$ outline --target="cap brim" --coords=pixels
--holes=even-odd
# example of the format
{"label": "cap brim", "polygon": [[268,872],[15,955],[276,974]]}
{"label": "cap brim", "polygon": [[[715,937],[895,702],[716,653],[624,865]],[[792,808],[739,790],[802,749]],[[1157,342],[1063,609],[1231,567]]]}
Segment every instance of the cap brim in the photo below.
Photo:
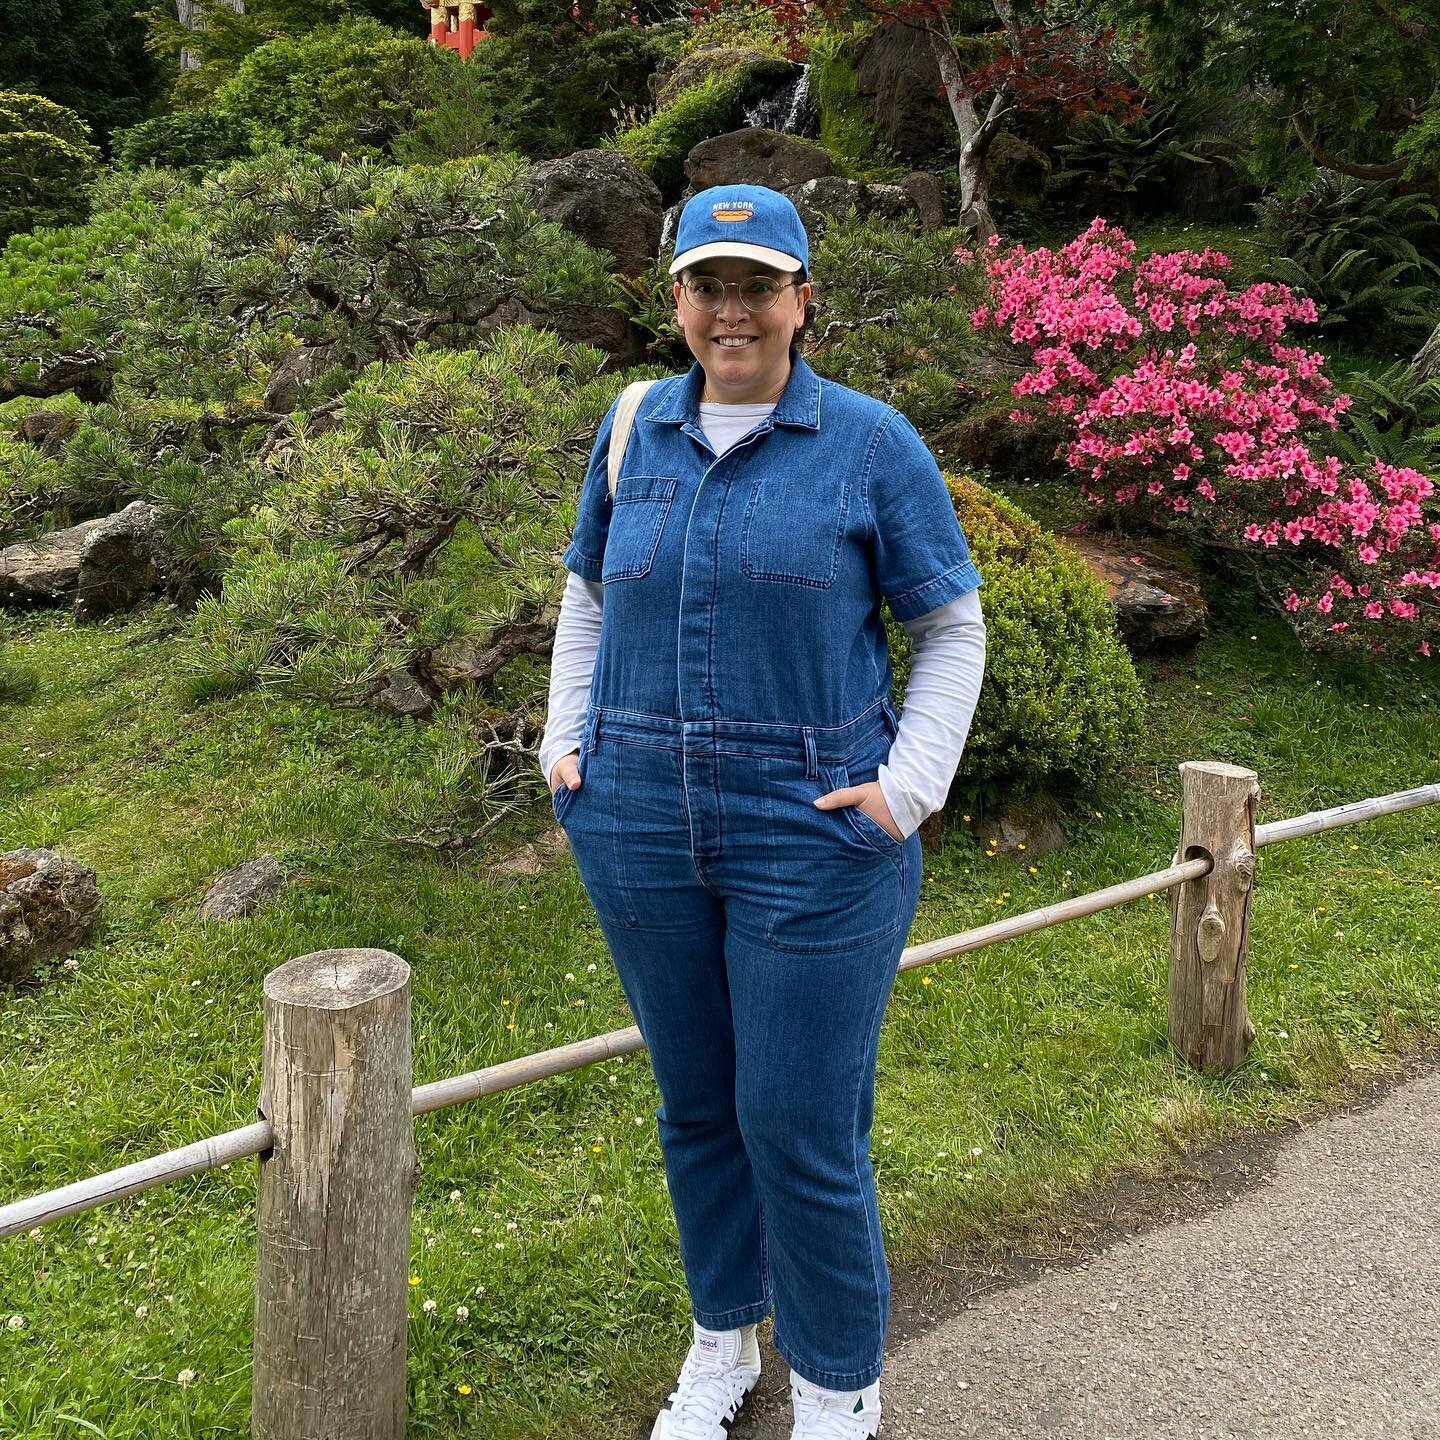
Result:
{"label": "cap brim", "polygon": [[720,241],[694,247],[676,256],[670,265],[668,273],[673,276],[684,267],[715,258],[732,257],[750,259],[785,272],[799,271],[803,266],[798,259],[784,252],[767,247],[739,242]]}

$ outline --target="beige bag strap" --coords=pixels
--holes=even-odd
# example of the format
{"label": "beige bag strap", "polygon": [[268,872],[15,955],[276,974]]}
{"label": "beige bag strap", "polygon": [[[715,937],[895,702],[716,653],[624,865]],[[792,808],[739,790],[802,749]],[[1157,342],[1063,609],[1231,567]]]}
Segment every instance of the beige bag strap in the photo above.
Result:
{"label": "beige bag strap", "polygon": [[622,392],[617,403],[608,454],[608,485],[610,496],[614,496],[628,441],[636,413],[646,394],[655,381],[651,380],[641,380],[630,383]]}

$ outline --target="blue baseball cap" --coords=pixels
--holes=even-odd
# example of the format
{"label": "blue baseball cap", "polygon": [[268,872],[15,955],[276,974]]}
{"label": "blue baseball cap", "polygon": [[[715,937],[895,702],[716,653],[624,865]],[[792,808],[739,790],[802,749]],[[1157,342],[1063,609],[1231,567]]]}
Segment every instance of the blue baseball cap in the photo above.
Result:
{"label": "blue baseball cap", "polygon": [[692,196],[682,211],[676,235],[675,255],[668,272],[675,276],[682,268],[713,258],[729,256],[751,259],[783,272],[808,268],[808,236],[795,206],[786,196],[767,187],[755,185],[727,185],[711,187]]}

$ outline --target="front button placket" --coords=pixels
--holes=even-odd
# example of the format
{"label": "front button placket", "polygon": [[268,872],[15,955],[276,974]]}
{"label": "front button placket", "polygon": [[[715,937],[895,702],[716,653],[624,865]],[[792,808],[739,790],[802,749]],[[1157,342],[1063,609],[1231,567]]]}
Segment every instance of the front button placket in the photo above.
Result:
{"label": "front button placket", "polygon": [[[752,446],[773,428],[773,420],[769,416],[712,462],[703,473],[689,513],[682,556],[677,647],[678,702],[682,728],[682,774],[693,856],[697,866],[719,860],[722,840],[719,760],[714,724],[718,717],[713,662],[713,642],[720,561],[719,535],[730,490],[729,477],[722,474],[717,483],[705,484],[720,466]],[[698,425],[688,421],[680,428],[714,457],[714,450]]]}

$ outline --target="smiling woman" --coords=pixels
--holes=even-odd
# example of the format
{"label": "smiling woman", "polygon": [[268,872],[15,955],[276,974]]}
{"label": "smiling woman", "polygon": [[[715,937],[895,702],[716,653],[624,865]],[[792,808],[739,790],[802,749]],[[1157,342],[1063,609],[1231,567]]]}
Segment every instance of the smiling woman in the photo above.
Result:
{"label": "smiling woman", "polygon": [[[693,1342],[651,1440],[722,1440],[760,1377],[755,1325],[775,1309],[774,1347],[790,1365],[797,1440],[867,1440],[876,1435],[889,1288],[869,1144],[879,1026],[920,896],[919,821],[945,803],[977,700],[986,649],[976,570],[938,466],[913,426],[892,406],[815,374],[796,347],[811,296],[808,239],[792,202],[764,186],[720,186],[691,197],[680,219],[671,271],[677,320],[696,363],[687,374],[652,383],[625,429],[616,404],[602,423],[581,492],[552,664],[550,710],[540,754],[561,824],[648,1049],[662,1098],[659,1132],[693,1310]],[[915,641],[903,725],[895,711],[882,599]]]}
{"label": "smiling woman", "polygon": [[813,292],[809,281],[791,279],[775,267],[745,256],[719,255],[685,267],[674,286],[678,325],[683,331],[690,351],[707,371],[703,402],[741,404],[777,401],[790,375],[789,350],[804,325],[807,304]]}

